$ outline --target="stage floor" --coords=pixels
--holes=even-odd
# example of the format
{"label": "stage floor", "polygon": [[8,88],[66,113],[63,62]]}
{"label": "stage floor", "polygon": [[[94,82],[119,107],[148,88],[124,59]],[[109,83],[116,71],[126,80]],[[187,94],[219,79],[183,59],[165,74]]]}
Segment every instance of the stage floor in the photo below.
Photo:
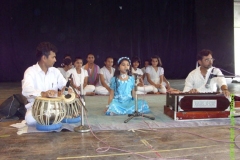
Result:
{"label": "stage floor", "polygon": [[[146,123],[146,129],[141,130],[109,131],[98,131],[83,133],[79,133],[67,131],[46,133],[30,133],[19,135],[17,135],[17,129],[9,126],[20,121],[9,121],[7,122],[0,122],[0,159],[76,159],[122,159],[144,159],[148,158],[157,159],[188,159],[201,160],[205,159],[210,160],[224,160],[231,159],[231,155],[235,157],[235,159],[240,159],[240,151],[236,146],[232,147],[229,142],[232,135],[238,136],[240,134],[240,126],[234,126],[239,128],[238,130],[230,130],[230,126],[209,126],[201,127],[175,128],[153,129],[149,128]],[[21,93],[21,83],[0,83],[0,103],[13,94]],[[171,86],[178,89],[183,90],[184,80],[170,80]],[[230,91],[236,94],[240,93],[240,83],[229,83],[229,87]],[[92,104],[99,105],[98,101],[94,102],[94,96],[90,97],[87,97]],[[158,101],[160,97],[156,96],[151,97],[157,101]],[[236,141],[239,141],[238,145],[240,146],[240,137],[237,137]],[[130,122],[127,123],[134,123],[134,121]],[[234,156],[231,152],[234,151]]]}

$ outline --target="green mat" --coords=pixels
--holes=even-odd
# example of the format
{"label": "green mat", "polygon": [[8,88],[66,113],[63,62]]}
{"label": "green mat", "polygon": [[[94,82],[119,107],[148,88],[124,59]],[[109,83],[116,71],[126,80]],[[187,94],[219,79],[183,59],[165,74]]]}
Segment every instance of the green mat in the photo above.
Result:
{"label": "green mat", "polygon": [[[84,119],[84,125],[91,127],[93,131],[106,130],[132,130],[141,129],[164,128],[188,127],[210,126],[230,125],[230,119],[226,119],[222,118],[221,119],[199,120],[175,121],[163,113],[163,108],[166,103],[166,95],[157,95],[152,94],[148,95],[138,95],[139,99],[143,99],[147,101],[150,107],[151,113],[147,114],[147,115],[155,117],[155,120],[151,120],[147,118],[139,117],[135,117],[125,124],[124,122],[129,116],[125,115],[106,116],[104,112],[108,100],[108,96],[98,96],[100,95],[86,97],[86,107],[88,111]],[[68,130],[73,131],[74,127],[78,126],[81,124],[79,123],[75,124],[63,124],[62,128],[58,130],[60,132],[63,128]],[[26,133],[35,132],[42,132],[37,130],[35,126],[29,126]],[[240,124],[239,119],[235,118],[235,125]]]}

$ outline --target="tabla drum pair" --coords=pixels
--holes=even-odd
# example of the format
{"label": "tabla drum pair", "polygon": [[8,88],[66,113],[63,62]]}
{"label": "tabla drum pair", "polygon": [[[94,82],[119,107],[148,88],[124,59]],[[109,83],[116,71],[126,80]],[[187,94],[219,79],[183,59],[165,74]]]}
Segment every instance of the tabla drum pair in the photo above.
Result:
{"label": "tabla drum pair", "polygon": [[72,93],[70,98],[61,97],[51,98],[37,97],[34,102],[32,109],[32,114],[36,121],[37,121],[37,125],[36,126],[37,130],[46,131],[58,130],[62,127],[62,123],[60,122],[71,123],[75,123],[80,121],[80,103],[78,99],[75,99],[75,95],[73,94]]}

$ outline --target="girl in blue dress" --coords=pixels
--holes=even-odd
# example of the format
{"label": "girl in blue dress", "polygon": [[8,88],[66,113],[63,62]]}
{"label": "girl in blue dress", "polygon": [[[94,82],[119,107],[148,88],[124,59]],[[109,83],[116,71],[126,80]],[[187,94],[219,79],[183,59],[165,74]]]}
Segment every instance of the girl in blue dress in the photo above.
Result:
{"label": "girl in blue dress", "polygon": [[[121,57],[117,62],[117,67],[114,74],[114,77],[111,78],[110,83],[110,93],[108,103],[109,104],[106,113],[106,115],[115,115],[132,114],[135,110],[135,99],[134,101],[135,90],[134,92],[135,81],[133,76],[130,76],[131,70],[131,63],[129,58],[127,57]],[[144,100],[138,100],[138,112],[143,113],[148,113],[150,112],[149,107],[146,101]]]}

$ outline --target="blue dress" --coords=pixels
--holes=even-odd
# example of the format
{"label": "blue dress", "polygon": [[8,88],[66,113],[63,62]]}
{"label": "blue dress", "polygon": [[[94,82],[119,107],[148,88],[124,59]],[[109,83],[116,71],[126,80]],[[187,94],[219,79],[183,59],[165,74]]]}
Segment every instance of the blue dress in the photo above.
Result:
{"label": "blue dress", "polygon": [[[119,79],[117,79],[117,85],[116,87],[116,81],[115,83],[116,77],[112,77],[110,81],[110,87],[113,91],[114,89],[114,97],[109,105],[107,112],[106,110],[106,115],[115,115],[115,114],[119,115],[128,114],[132,114],[135,110],[135,99],[132,98],[132,96],[131,92],[134,88],[135,82],[134,77],[130,76],[129,76],[128,80],[124,81],[122,81]],[[138,112],[143,113],[148,113],[150,112],[149,107],[146,101],[144,100],[138,100]]]}

